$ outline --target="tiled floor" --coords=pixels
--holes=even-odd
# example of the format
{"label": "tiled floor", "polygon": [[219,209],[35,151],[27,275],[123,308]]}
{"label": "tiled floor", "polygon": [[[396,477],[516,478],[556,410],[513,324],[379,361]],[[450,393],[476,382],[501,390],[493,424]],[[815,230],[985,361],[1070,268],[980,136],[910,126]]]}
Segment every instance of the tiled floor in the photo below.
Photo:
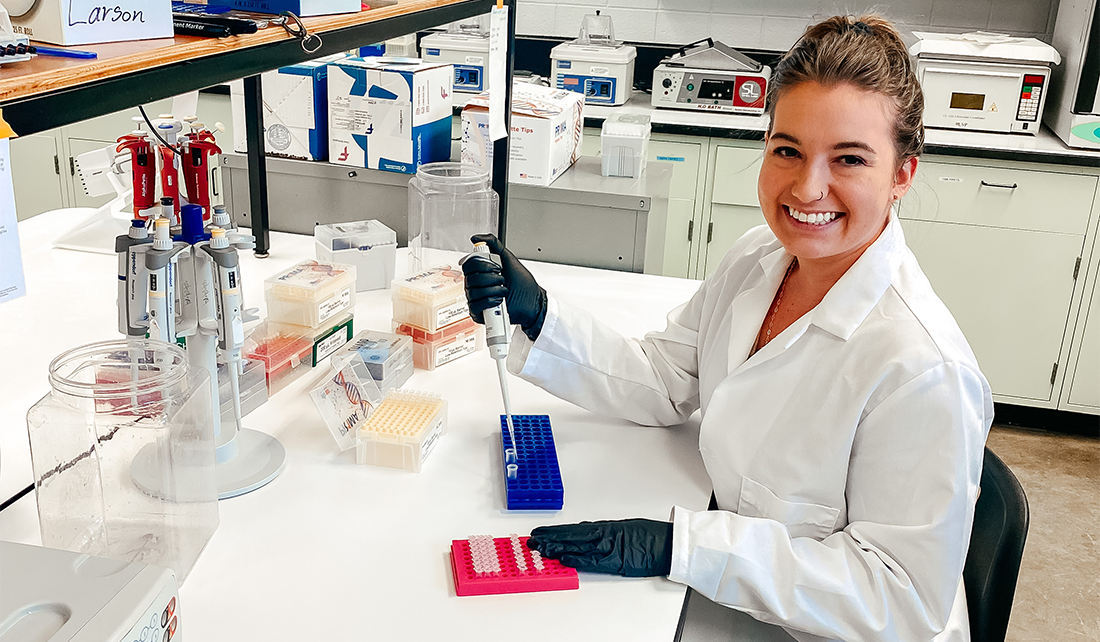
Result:
{"label": "tiled floor", "polygon": [[1012,427],[994,426],[987,444],[1014,472],[1024,489],[1030,508],[1030,525],[1007,638],[1008,642],[1055,641],[1063,642],[1100,641],[1100,440],[1093,437],[1072,436]]}
{"label": "tiled floor", "polygon": [[[1024,489],[1030,507],[1030,526],[1006,642],[1100,642],[1100,439],[1004,426],[993,426],[987,444],[1014,472]],[[761,627],[750,618],[716,605],[694,594],[682,638],[684,642],[792,640],[782,632]]]}

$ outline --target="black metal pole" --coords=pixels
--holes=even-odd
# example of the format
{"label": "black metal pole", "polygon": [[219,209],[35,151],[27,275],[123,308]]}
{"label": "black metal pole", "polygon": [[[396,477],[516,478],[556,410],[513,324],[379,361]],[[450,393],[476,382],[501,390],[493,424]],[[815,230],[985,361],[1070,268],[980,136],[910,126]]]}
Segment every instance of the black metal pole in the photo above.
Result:
{"label": "black metal pole", "polygon": [[[510,151],[510,130],[515,46],[516,4],[515,0],[505,0],[504,5],[508,7],[507,49],[505,86],[504,119],[507,136],[493,143],[492,187],[499,196],[498,231],[497,235],[501,242],[506,242]],[[500,91],[501,88],[494,87],[491,91]]]}
{"label": "black metal pole", "polygon": [[270,246],[268,199],[266,169],[265,142],[263,134],[263,115],[261,79],[258,74],[244,78],[245,127],[246,131],[249,184],[251,229],[256,241],[255,255],[259,258],[267,258]]}

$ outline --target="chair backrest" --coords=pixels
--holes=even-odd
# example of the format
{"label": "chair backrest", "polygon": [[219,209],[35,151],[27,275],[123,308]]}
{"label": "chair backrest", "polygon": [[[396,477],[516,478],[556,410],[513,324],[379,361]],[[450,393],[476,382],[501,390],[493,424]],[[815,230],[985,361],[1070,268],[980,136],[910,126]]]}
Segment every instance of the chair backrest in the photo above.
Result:
{"label": "chair backrest", "polygon": [[986,448],[982,475],[968,554],[965,562],[963,578],[967,601],[972,642],[1003,642],[1006,634],[1029,522],[1027,499],[1021,486],[1011,471],[993,452]]}

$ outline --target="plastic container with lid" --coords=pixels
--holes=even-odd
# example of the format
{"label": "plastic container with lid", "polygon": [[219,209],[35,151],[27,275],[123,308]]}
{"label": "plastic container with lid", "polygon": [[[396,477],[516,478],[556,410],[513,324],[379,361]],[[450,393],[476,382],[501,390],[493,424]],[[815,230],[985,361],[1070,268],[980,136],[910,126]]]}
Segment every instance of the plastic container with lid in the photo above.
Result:
{"label": "plastic container with lid", "polygon": [[395,275],[396,252],[397,242],[396,232],[376,219],[356,222],[316,225],[314,232],[317,261],[342,263],[355,266],[357,275],[356,282],[356,291],[364,291],[388,288]]}
{"label": "plastic container with lid", "polygon": [[311,328],[268,320],[267,324],[268,330],[288,335],[303,334],[311,338],[313,342],[313,349],[309,358],[310,365],[315,367],[322,361],[337,351],[348,341],[352,338],[354,331],[353,327],[354,319],[352,313],[345,313],[336,318],[326,321],[322,326]]}
{"label": "plastic container with lid", "polygon": [[265,365],[268,390],[268,395],[274,395],[311,369],[314,342],[312,336],[307,334],[311,329],[298,326],[281,325],[277,331],[270,323],[264,322],[246,340],[243,352],[245,357],[262,361]]}
{"label": "plastic container with lid", "polygon": [[370,330],[363,330],[356,334],[352,339],[342,346],[334,359],[339,362],[345,354],[356,353],[362,358],[372,378],[379,382],[386,381],[412,360],[412,338],[406,335]]}
{"label": "plastic container with lid", "polygon": [[464,291],[464,278],[461,269],[444,265],[416,273],[394,281],[391,297],[393,304],[393,320],[398,323],[407,323],[431,332],[435,332],[444,327],[470,317]]}
{"label": "plastic container with lid", "polygon": [[409,183],[409,210],[408,215],[409,273],[418,273],[431,267],[446,264],[457,265],[460,258],[472,251],[470,237],[476,234],[497,233],[499,197],[491,187],[488,170],[473,164],[449,162],[439,162],[421,165]]}
{"label": "plastic container with lid", "polygon": [[207,371],[190,367],[186,352],[177,345],[146,339],[121,339],[82,346],[62,353],[48,366],[51,391],[27,411],[27,423],[42,544],[47,547],[128,562],[137,561],[171,568],[181,584],[219,524],[212,390]]}
{"label": "plastic container with lid", "polygon": [[476,323],[468,316],[466,319],[445,327],[434,333],[409,324],[395,323],[395,332],[413,337],[413,363],[416,368],[432,370],[439,366],[471,353],[481,350],[485,344],[485,326]]}
{"label": "plastic container with lid", "polygon": [[356,288],[356,268],[352,265],[304,261],[289,269],[265,280],[265,297],[267,305],[267,318],[272,321],[317,328],[339,315],[354,308]]}
{"label": "plastic container with lid", "polygon": [[380,405],[358,429],[357,435],[356,452],[358,463],[402,469],[419,473],[424,462],[446,430],[446,416],[447,404],[438,394],[403,390],[395,390],[388,393]]}
{"label": "plastic container with lid", "polygon": [[601,132],[601,149],[602,175],[606,177],[618,177],[639,178],[645,168],[651,131],[649,115],[618,112],[613,114],[604,121]]}

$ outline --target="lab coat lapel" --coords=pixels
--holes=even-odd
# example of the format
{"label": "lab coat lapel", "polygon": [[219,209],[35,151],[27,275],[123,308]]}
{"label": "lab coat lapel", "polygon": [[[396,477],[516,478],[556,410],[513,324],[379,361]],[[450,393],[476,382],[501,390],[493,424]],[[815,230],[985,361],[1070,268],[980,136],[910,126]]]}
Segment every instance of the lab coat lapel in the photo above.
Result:
{"label": "lab coat lapel", "polygon": [[734,299],[730,306],[731,330],[727,358],[727,374],[732,374],[758,361],[767,348],[759,351],[750,359],[748,356],[765,317],[793,257],[781,248],[774,251],[761,259],[756,269],[754,285],[742,290]]}

